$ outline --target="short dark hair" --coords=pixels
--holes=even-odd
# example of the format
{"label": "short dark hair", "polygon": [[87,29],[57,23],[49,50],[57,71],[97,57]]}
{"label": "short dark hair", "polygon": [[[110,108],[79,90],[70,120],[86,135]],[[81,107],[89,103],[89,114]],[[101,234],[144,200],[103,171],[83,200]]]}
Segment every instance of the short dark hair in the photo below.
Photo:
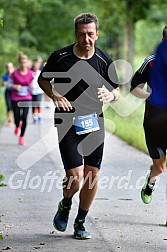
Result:
{"label": "short dark hair", "polygon": [[94,22],[96,26],[96,30],[100,29],[99,28],[99,25],[98,18],[94,15],[90,13],[83,13],[79,14],[76,18],[75,16],[74,22],[75,26],[75,31],[77,31],[78,24],[85,24],[92,23]]}
{"label": "short dark hair", "polygon": [[163,34],[163,38],[167,38],[167,24],[163,29],[162,36]]}

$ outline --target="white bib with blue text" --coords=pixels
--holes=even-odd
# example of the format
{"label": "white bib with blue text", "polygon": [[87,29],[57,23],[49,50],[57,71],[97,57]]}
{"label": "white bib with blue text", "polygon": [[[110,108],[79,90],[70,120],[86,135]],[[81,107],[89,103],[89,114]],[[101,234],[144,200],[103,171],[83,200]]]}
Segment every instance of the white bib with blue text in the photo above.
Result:
{"label": "white bib with blue text", "polygon": [[79,135],[84,134],[91,132],[96,131],[100,129],[98,121],[98,118],[96,112],[93,113],[88,115],[78,116],[77,116],[73,118],[73,123],[75,126],[76,133]]}

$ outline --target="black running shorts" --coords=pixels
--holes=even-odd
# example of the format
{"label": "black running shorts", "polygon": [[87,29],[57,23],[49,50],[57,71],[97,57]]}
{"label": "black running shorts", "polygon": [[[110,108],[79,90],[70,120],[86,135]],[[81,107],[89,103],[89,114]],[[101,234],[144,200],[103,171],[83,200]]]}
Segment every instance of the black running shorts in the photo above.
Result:
{"label": "black running shorts", "polygon": [[147,104],[146,107],[144,121],[144,125],[143,123],[145,134],[146,143],[149,153],[150,157],[153,159],[158,159],[162,157],[166,156],[167,144],[167,109],[158,107],[155,107]]}
{"label": "black running shorts", "polygon": [[[100,168],[103,154],[104,138],[104,126],[102,125],[98,131],[93,132],[81,135],[77,135],[75,130],[75,126],[72,126],[60,142],[60,138],[59,140],[59,147],[61,155],[65,170],[66,170],[78,167],[84,164],[85,165],[89,165],[95,167]],[[59,136],[59,128],[58,130],[58,138]]]}

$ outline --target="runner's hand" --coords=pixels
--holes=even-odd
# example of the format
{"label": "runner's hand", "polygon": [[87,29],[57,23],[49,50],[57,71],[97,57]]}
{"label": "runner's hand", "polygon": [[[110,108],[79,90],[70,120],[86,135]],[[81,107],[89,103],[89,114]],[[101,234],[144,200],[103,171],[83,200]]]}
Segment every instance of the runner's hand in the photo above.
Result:
{"label": "runner's hand", "polygon": [[98,97],[100,100],[101,101],[106,104],[107,103],[111,102],[115,100],[114,94],[107,89],[105,88],[98,88],[98,92],[96,93],[98,93]]}
{"label": "runner's hand", "polygon": [[52,98],[55,105],[58,110],[60,110],[61,107],[64,111],[68,111],[72,110],[72,107],[70,103],[65,97],[61,96],[55,96],[54,94],[53,98]]}
{"label": "runner's hand", "polygon": [[14,88],[17,92],[18,91],[21,89],[22,85],[18,84],[14,84],[13,86],[13,90]]}

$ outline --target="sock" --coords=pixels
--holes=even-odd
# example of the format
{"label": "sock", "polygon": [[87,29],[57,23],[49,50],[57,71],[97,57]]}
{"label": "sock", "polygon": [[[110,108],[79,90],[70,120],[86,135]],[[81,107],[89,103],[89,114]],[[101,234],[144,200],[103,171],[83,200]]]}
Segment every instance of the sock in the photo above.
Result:
{"label": "sock", "polygon": [[64,206],[67,207],[71,207],[72,203],[72,197],[66,198],[65,196],[62,201]]}
{"label": "sock", "polygon": [[154,186],[155,185],[156,177],[152,177],[151,180],[149,176],[148,185],[152,190]]}
{"label": "sock", "polygon": [[153,177],[149,179],[151,180],[149,182],[153,184],[156,182],[156,176]]}
{"label": "sock", "polygon": [[88,213],[89,212],[84,210],[80,208],[78,210],[77,218],[76,216],[75,222],[77,222],[79,220],[84,220],[85,221],[86,216]]}

